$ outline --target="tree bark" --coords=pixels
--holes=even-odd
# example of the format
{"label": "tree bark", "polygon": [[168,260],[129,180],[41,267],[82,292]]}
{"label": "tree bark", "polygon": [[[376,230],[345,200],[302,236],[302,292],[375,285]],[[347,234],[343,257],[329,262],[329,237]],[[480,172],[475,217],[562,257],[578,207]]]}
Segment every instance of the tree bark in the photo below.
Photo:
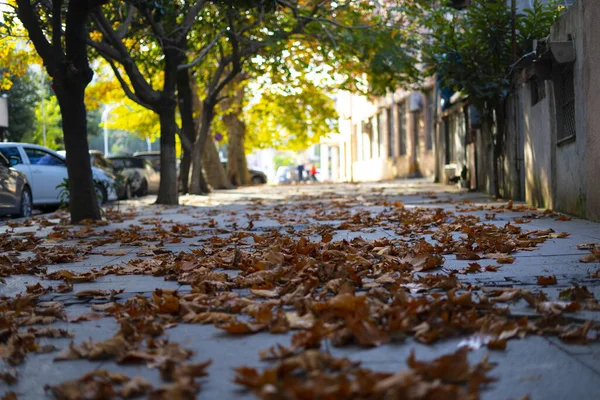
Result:
{"label": "tree bark", "polygon": [[229,93],[234,93],[221,103],[221,107],[225,114],[222,118],[223,122],[226,127],[228,135],[228,161],[227,168],[228,178],[231,183],[236,186],[248,185],[250,181],[250,175],[248,169],[244,146],[246,130],[246,125],[240,117],[242,112],[243,102],[245,94],[245,88],[242,84],[244,76],[240,75],[232,82]]}
{"label": "tree bark", "polygon": [[[210,125],[214,116],[214,106],[211,107],[208,113],[204,113],[206,101],[204,103],[199,99],[196,82],[190,82],[194,112],[198,115],[194,121],[196,128],[196,140],[194,145],[192,165],[192,180],[190,192],[196,194],[202,194],[203,189],[202,186],[206,186],[206,192],[210,191],[204,180],[204,172],[209,184],[215,189],[230,189],[231,185],[228,180],[216,148],[210,136]],[[202,135],[206,139],[201,143],[199,142]],[[195,183],[199,186],[194,188]],[[196,181],[200,179],[203,181]]]}
{"label": "tree bark", "polygon": [[84,99],[85,85],[80,82],[72,81],[60,82],[62,79],[55,79],[54,85],[61,113],[66,156],[66,160],[69,183],[69,207],[72,223],[78,223],[86,219],[97,220],[102,219],[99,207],[92,174],[87,137],[87,120]]}
{"label": "tree bark", "polygon": [[[87,122],[84,98],[85,89],[93,77],[93,72],[89,66],[86,41],[87,35],[86,26],[91,10],[106,1],[100,0],[74,0],[69,2],[64,23],[62,19],[62,2],[53,2],[51,24],[53,28],[51,44],[44,34],[33,4],[27,0],[17,0],[17,14],[26,30],[37,52],[43,60],[48,73],[52,78],[60,109],[63,127],[69,187],[71,222],[78,223],[86,219],[101,220],[101,215],[93,181],[87,136]],[[64,42],[62,39],[64,25]]]}
{"label": "tree bark", "polygon": [[[226,173],[221,163],[218,151],[210,135],[207,135],[202,156],[202,165],[209,185],[210,185],[215,189],[230,189],[231,185],[227,179]],[[197,85],[193,82],[191,82],[191,88],[193,104],[193,108],[196,116],[195,123],[198,135],[199,135],[202,122],[201,117],[202,115],[203,105],[198,95]]]}
{"label": "tree bark", "polygon": [[159,113],[161,134],[160,139],[160,161],[161,165],[160,172],[160,181],[157,204],[174,205],[178,204],[177,176],[176,165],[176,147],[175,134],[177,127],[175,117],[175,104],[163,108]]}
{"label": "tree bark", "polygon": [[240,120],[238,115],[229,115],[223,118],[224,123],[227,127],[229,141],[228,152],[228,176],[233,185],[239,186],[248,185],[250,182],[250,176],[245,151],[245,140],[246,126],[244,122]]}
{"label": "tree bark", "polygon": [[161,133],[160,140],[160,160],[161,164],[160,173],[160,184],[156,204],[174,205],[178,205],[178,192],[176,158],[176,141],[175,139],[178,128],[175,117],[175,113],[177,104],[176,97],[177,78],[178,76],[177,67],[184,59],[184,57],[175,46],[168,48],[163,44],[165,57],[164,76],[164,82],[160,97],[160,104],[156,109],[159,115]]}
{"label": "tree bark", "polygon": [[[196,134],[195,122],[193,115],[193,95],[191,86],[191,81],[188,70],[179,70],[177,78],[178,98],[179,106],[182,122],[182,136],[186,138],[193,145]],[[189,178],[192,159],[193,148],[191,149],[187,146],[183,145],[182,157],[180,167],[180,174],[179,178],[181,191],[184,193],[189,193]]]}
{"label": "tree bark", "polygon": [[216,145],[211,136],[208,136],[206,140],[202,156],[203,158],[203,165],[207,180],[210,186],[214,189],[231,189],[232,186],[228,179],[226,172],[222,164]]}
{"label": "tree bark", "polygon": [[198,127],[198,133],[194,145],[192,160],[192,172],[190,190],[190,194],[205,194],[210,192],[205,180],[204,179],[202,156],[204,151],[206,139],[208,135],[214,114],[214,106],[208,106],[204,101],[200,117],[200,123]]}
{"label": "tree bark", "polygon": [[505,122],[504,101],[494,107],[496,114],[496,127],[497,129],[495,141],[493,149],[493,159],[494,189],[496,198],[501,198],[500,181],[500,162],[504,145],[505,127]]}

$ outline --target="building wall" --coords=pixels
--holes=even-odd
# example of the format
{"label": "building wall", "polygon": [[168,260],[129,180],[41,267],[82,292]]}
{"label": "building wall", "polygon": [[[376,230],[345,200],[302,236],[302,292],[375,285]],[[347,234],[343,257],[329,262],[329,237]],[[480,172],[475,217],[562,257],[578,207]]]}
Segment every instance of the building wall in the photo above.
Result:
{"label": "building wall", "polygon": [[535,102],[534,77],[534,67],[524,70],[514,79],[515,89],[507,101],[507,141],[504,151],[505,160],[504,169],[506,179],[502,182],[507,196],[518,199],[514,186],[513,177],[519,176],[518,163],[518,138],[523,136],[524,170],[521,175],[524,179],[525,200],[532,205],[549,208],[587,218],[600,219],[600,135],[600,99],[600,45],[597,39],[600,34],[600,27],[597,23],[600,17],[600,9],[594,0],[580,0],[567,10],[551,29],[549,41],[554,43],[573,40],[577,58],[573,64],[574,118],[575,135],[567,137],[561,132],[567,132],[563,110],[564,98],[561,87],[562,78],[559,72],[565,66],[554,63],[552,80],[541,81],[546,95]]}
{"label": "building wall", "polygon": [[583,21],[584,35],[583,43],[585,52],[584,65],[584,82],[583,86],[587,105],[586,122],[587,135],[585,145],[587,152],[586,162],[587,172],[587,185],[586,218],[600,220],[600,39],[600,8],[597,0],[584,0],[582,4],[584,9]]}
{"label": "building wall", "polygon": [[[587,186],[586,173],[586,129],[587,125],[586,118],[586,100],[584,94],[584,64],[586,53],[584,48],[583,21],[583,1],[578,1],[564,13],[551,29],[550,41],[568,41],[571,37],[575,44],[577,57],[574,66],[575,112],[575,124],[576,135],[574,139],[561,143],[557,142],[555,148],[556,155],[555,184],[555,208],[561,211],[580,216],[584,216],[586,211],[586,190]],[[560,99],[556,98],[556,108],[560,107]],[[557,124],[556,132],[561,128]],[[557,93],[556,86],[553,93]]]}
{"label": "building wall", "polygon": [[532,97],[532,83],[530,79],[521,89],[524,96],[523,118],[525,135],[524,147],[525,175],[525,198],[526,202],[537,207],[548,208],[553,208],[553,171],[554,167],[553,156],[553,150],[555,146],[554,95],[552,85],[548,82],[543,82],[545,94],[544,98],[534,104]]}
{"label": "building wall", "polygon": [[[433,176],[435,172],[435,164],[434,139],[431,133],[433,118],[429,119],[429,113],[434,113],[434,107],[428,107],[427,97],[417,92],[399,91],[384,97],[369,99],[346,92],[338,94],[336,101],[336,107],[340,116],[339,131],[335,141],[328,139],[322,142],[322,145],[339,148],[338,167],[338,181],[374,181],[417,176]],[[431,102],[435,102],[434,96],[430,96]]]}

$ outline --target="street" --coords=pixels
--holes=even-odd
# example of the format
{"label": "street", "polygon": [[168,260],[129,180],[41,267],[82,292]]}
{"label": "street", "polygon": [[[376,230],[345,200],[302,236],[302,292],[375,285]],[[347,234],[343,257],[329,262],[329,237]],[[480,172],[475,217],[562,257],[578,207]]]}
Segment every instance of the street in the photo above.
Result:
{"label": "street", "polygon": [[[517,202],[495,201],[487,195],[421,179],[355,184],[265,185],[180,198],[180,206],[153,205],[153,196],[116,204],[104,211],[106,222],[69,226],[67,214],[40,215],[28,220],[0,221],[0,307],[4,313],[0,325],[0,356],[8,362],[1,368],[0,392],[20,399],[125,397],[149,394],[153,398],[392,398],[565,399],[600,399],[600,263],[600,224],[532,207]],[[92,370],[98,374],[71,383]],[[106,376],[102,370],[124,374]]]}

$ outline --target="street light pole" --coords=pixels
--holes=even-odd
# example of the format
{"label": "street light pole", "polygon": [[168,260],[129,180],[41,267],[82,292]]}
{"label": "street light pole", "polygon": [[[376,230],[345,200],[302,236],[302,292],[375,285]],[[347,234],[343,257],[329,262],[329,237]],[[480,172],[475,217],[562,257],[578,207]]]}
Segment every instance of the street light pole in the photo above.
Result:
{"label": "street light pole", "polygon": [[108,134],[107,121],[109,113],[115,108],[118,106],[113,105],[111,106],[105,106],[104,110],[102,114],[102,119],[104,135],[104,155],[107,156],[109,155],[108,146]]}
{"label": "street light pole", "polygon": [[46,92],[45,87],[45,73],[43,69],[42,68],[41,75],[41,88],[42,92],[41,101],[41,107],[42,125],[43,143],[44,147],[47,147],[46,132],[46,126],[45,103]]}

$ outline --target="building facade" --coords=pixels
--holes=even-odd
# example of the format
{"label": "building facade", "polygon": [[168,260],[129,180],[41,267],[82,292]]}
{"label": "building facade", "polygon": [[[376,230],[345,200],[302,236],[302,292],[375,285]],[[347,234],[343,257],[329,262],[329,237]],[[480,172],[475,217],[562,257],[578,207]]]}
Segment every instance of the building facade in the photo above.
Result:
{"label": "building facade", "polygon": [[564,13],[551,29],[550,36],[538,50],[537,59],[514,76],[514,88],[506,103],[507,127],[502,169],[505,197],[525,200],[530,204],[540,207],[550,208],[578,216],[600,220],[600,130],[600,73],[600,26],[594,22],[600,18],[600,5],[594,0],[578,0]]}
{"label": "building facade", "polygon": [[[465,188],[481,190],[491,194],[499,193],[503,198],[525,201],[535,206],[548,208],[600,221],[600,84],[600,25],[594,22],[600,20],[600,5],[597,0],[565,1],[569,6],[552,28],[548,38],[541,38],[536,54],[529,62],[514,69],[512,90],[506,98],[503,144],[496,159],[494,152],[498,126],[496,118],[482,118],[477,110],[459,93],[446,92],[430,81],[423,92],[396,91],[393,95],[372,99],[346,93],[337,98],[337,108],[340,116],[339,133],[322,142],[322,154],[326,154],[328,178],[335,181],[371,181],[422,176],[433,177],[439,182],[460,184]],[[525,1],[517,3],[519,7],[531,6]],[[496,183],[494,170],[495,162],[498,170],[498,179]]]}
{"label": "building facade", "polygon": [[328,180],[349,182],[362,181],[377,181],[403,177],[427,177],[435,175],[435,90],[431,82],[422,93],[399,90],[388,96],[371,99],[347,92],[342,92],[337,96],[336,105],[339,116],[339,132],[321,141],[321,171],[328,171],[325,176]]}

